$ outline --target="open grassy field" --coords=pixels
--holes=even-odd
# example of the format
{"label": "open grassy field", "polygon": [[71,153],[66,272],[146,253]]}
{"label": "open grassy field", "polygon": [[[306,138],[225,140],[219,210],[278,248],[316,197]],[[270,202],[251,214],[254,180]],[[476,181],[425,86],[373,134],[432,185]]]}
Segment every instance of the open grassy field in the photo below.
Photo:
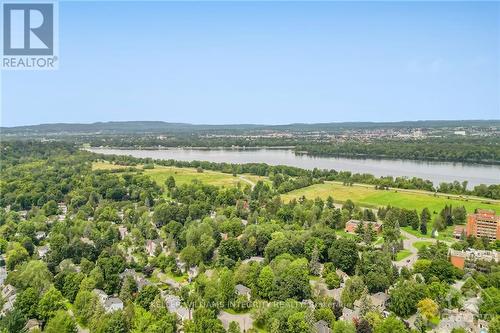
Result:
{"label": "open grassy field", "polygon": [[[247,184],[253,186],[257,181],[262,180],[268,182],[268,178],[259,176],[246,174],[234,176],[231,174],[214,171],[206,170],[200,173],[195,168],[184,168],[160,166],[156,165],[154,169],[148,169],[144,170],[145,174],[151,176],[158,184],[163,185],[169,176],[173,176],[179,186],[180,185],[192,182],[195,179],[207,184],[219,186],[235,186],[239,183],[243,186]],[[116,165],[105,162],[95,162],[92,166],[92,170],[115,170],[128,168],[128,166]],[[142,169],[142,165],[138,165],[136,169]]]}
{"label": "open grassy field", "polygon": [[[269,178],[246,174],[234,176],[232,174],[215,171],[203,170],[203,172],[199,172],[193,168],[180,168],[155,165],[155,169],[148,169],[144,170],[144,173],[152,177],[158,184],[163,185],[169,176],[173,176],[178,185],[186,184],[191,182],[195,179],[207,184],[219,186],[235,186],[239,183],[243,186],[247,184],[253,186],[259,180],[269,182]],[[105,162],[94,162],[92,165],[92,170],[116,170],[129,168],[128,166],[118,165]],[[137,165],[136,169],[142,169],[142,165]]]}
{"label": "open grassy field", "polygon": [[425,207],[429,208],[431,212],[439,212],[446,204],[450,204],[454,206],[465,206],[468,212],[471,212],[478,208],[492,209],[500,213],[500,202],[493,200],[474,198],[462,198],[440,194],[435,197],[434,193],[421,191],[408,191],[392,189],[390,190],[376,190],[374,187],[361,184],[355,184],[352,186],[345,186],[337,182],[326,182],[323,184],[317,184],[290,192],[281,196],[286,201],[303,196],[311,199],[318,197],[325,199],[331,195],[335,202],[344,202],[349,199],[362,206],[376,208],[380,206],[385,206],[389,204],[396,207],[415,209],[419,212]]}
{"label": "open grassy field", "polygon": [[259,180],[267,180],[267,178],[253,175],[246,175],[248,174],[234,176],[230,174],[220,172],[205,170],[199,174],[195,168],[183,168],[171,167],[155,166],[154,169],[145,170],[145,174],[150,175],[158,184],[163,185],[169,176],[173,176],[178,185],[189,183],[196,179],[204,183],[219,186],[235,186],[239,183],[243,186],[248,185],[246,184],[253,185]]}
{"label": "open grassy field", "polygon": [[[438,236],[434,238],[441,241],[453,242],[457,241],[456,240],[453,235],[454,226],[448,226],[443,230],[439,231]],[[413,235],[414,236],[421,238],[425,238],[432,239],[432,234],[430,229],[429,229],[427,234],[426,235],[422,235],[419,230],[413,230],[410,226],[406,226],[401,228],[403,230]],[[420,242],[415,242],[418,243]],[[422,246],[424,245],[419,245]]]}
{"label": "open grassy field", "polygon": [[[500,213],[500,201],[473,197],[465,198],[443,194],[434,195],[434,193],[422,191],[414,191],[397,189],[385,190],[375,190],[373,186],[358,184],[351,186],[345,186],[337,182],[326,182],[322,184],[317,184],[293,191],[282,195],[282,199],[286,202],[294,198],[305,196],[311,199],[318,197],[325,199],[331,195],[338,204],[350,199],[362,206],[375,208],[388,205],[405,208],[415,209],[419,212],[426,207],[434,213],[438,213],[447,203],[456,206],[464,206],[470,212],[477,208],[492,209]],[[184,168],[157,166],[155,168],[143,171],[152,177],[158,184],[163,185],[169,176],[173,176],[178,184],[190,183],[193,179],[197,179],[205,183],[218,186],[236,186],[239,182],[242,186],[246,184],[254,185],[259,179],[269,183],[268,178],[249,174],[239,175],[235,177],[231,174],[206,170],[199,174],[195,168]],[[95,170],[107,170],[128,168],[125,166],[115,165],[105,162],[97,162],[91,167]]]}
{"label": "open grassy field", "polygon": [[396,254],[396,261],[400,261],[406,258],[411,255],[412,252],[411,251],[407,249],[404,249],[400,251]]}
{"label": "open grassy field", "polygon": [[[115,170],[129,168],[129,166],[118,165],[112,164],[108,162],[98,161],[100,162],[96,162],[92,163],[92,170]],[[138,166],[135,168],[142,168],[142,166]]]}
{"label": "open grassy field", "polygon": [[425,246],[429,246],[435,243],[428,241],[417,241],[413,243],[413,246],[417,249],[419,250]]}

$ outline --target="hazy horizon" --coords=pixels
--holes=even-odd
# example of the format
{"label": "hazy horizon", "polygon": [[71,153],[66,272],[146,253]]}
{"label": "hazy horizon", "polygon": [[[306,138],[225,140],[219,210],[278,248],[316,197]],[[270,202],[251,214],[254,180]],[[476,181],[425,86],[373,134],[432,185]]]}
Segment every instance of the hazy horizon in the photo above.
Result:
{"label": "hazy horizon", "polygon": [[8,126],[1,125],[0,127],[5,128],[26,127],[50,125],[89,125],[98,124],[121,123],[148,122],[155,123],[178,124],[200,126],[234,126],[238,125],[245,126],[245,125],[252,126],[275,126],[298,125],[311,125],[334,124],[352,124],[360,123],[389,124],[393,123],[394,124],[410,122],[410,123],[427,122],[469,122],[478,121],[482,122],[491,121],[500,121],[500,118],[496,119],[431,119],[409,120],[381,121],[342,121],[320,122],[301,122],[289,123],[285,122],[281,123],[206,123],[184,122],[183,121],[177,122],[173,122],[166,120],[127,120],[119,121],[115,120],[103,121],[79,122],[64,122],[42,123]]}

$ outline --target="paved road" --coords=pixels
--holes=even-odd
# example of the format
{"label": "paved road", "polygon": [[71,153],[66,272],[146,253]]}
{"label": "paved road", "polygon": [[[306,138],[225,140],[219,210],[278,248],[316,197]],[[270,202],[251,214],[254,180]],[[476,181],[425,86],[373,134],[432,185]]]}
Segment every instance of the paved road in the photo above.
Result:
{"label": "paved road", "polygon": [[[414,247],[414,243],[420,241],[430,242],[435,243],[437,240],[434,238],[430,238],[418,237],[411,234],[401,229],[401,234],[406,237],[403,241],[404,248],[411,251],[411,255],[407,257],[400,261],[394,262],[395,265],[400,268],[403,267],[412,267],[415,262],[418,258],[418,249]],[[451,243],[444,241],[439,241],[450,245]]]}

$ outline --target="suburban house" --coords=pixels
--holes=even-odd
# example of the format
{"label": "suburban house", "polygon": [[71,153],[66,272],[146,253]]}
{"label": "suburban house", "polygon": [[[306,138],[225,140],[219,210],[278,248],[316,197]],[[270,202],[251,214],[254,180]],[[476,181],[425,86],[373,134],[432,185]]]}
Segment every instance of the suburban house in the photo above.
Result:
{"label": "suburban house", "polygon": [[190,319],[190,312],[188,308],[182,306],[181,303],[180,297],[162,292],[161,295],[164,300],[168,310],[171,313],[175,313],[182,321]]}
{"label": "suburban house", "polygon": [[107,313],[112,312],[118,310],[122,310],[124,306],[123,302],[118,298],[116,297],[109,297],[103,290],[97,289],[93,289],[93,293],[97,295],[99,300],[99,301]]}
{"label": "suburban house", "polygon": [[323,320],[318,320],[314,325],[314,329],[316,333],[331,333],[332,331],[328,325],[328,323],[327,322]]}
{"label": "suburban house", "polygon": [[148,285],[152,285],[152,283],[148,280],[142,276],[143,275],[139,273],[132,269],[127,268],[121,273],[120,274],[120,279],[124,279],[128,276],[132,277],[136,283],[137,285],[138,290],[140,290],[146,286]]}
{"label": "suburban house", "polygon": [[93,293],[97,295],[101,303],[104,303],[108,297],[108,295],[103,290],[99,289],[93,289]]}
{"label": "suburban house", "polygon": [[159,239],[155,239],[157,240],[147,240],[145,245],[146,251],[147,252],[149,256],[155,256],[155,254],[157,250],[157,248],[162,249],[162,241]]}
{"label": "suburban house", "polygon": [[95,245],[94,241],[89,239],[90,238],[84,237],[80,237],[80,241],[88,245],[95,246]]}
{"label": "suburban house", "polygon": [[40,258],[44,258],[46,256],[50,249],[50,245],[49,244],[42,246],[38,246],[36,249],[37,253],[39,257]]}
{"label": "suburban house", "polygon": [[370,225],[377,234],[381,233],[382,229],[382,224],[377,222],[367,221],[353,220],[349,220],[346,224],[345,228],[345,232],[350,233],[355,233],[358,227],[361,223],[363,223],[365,228],[369,227]]}
{"label": "suburban house", "polygon": [[[378,292],[378,293],[371,295],[367,296],[369,297],[369,301],[374,308],[381,313],[385,311],[387,301],[388,301],[389,297],[386,293],[382,292]],[[363,307],[363,298],[359,299],[354,302],[354,310],[357,312],[361,312],[361,308]]]}
{"label": "suburban house", "polygon": [[188,279],[190,283],[191,281],[191,280],[197,277],[199,273],[199,269],[198,266],[194,266],[189,268],[187,274],[188,272]]}
{"label": "suburban house", "polygon": [[40,331],[42,326],[40,321],[36,319],[29,319],[24,327],[24,330],[29,332],[34,331]]}
{"label": "suburban house", "polygon": [[388,294],[387,294],[383,292],[379,292],[370,296],[371,301],[373,306],[378,310],[381,312],[383,312],[385,310],[387,302],[389,298]]}
{"label": "suburban house", "polygon": [[4,282],[7,276],[7,271],[5,266],[1,266],[3,267],[0,267],[0,286],[3,285]]}
{"label": "suburban house", "polygon": [[1,314],[5,314],[13,309],[15,300],[16,300],[17,295],[17,291],[15,287],[9,284],[5,286],[4,286],[1,293],[2,297],[5,302],[2,309]]}
{"label": "suburban house", "polygon": [[249,301],[251,297],[251,289],[241,284],[237,284],[235,287],[235,292],[236,292],[238,296],[245,296]]}
{"label": "suburban house", "polygon": [[348,308],[344,307],[342,313],[342,317],[341,315],[340,319],[351,323],[355,320],[356,320],[360,318],[360,314],[358,310],[352,310]]}
{"label": "suburban house", "polygon": [[467,331],[474,332],[476,325],[474,325],[474,315],[470,312],[454,310],[455,311],[445,311],[448,313],[443,314],[443,317],[434,331],[439,333],[443,332],[450,332],[454,329],[463,328]]}

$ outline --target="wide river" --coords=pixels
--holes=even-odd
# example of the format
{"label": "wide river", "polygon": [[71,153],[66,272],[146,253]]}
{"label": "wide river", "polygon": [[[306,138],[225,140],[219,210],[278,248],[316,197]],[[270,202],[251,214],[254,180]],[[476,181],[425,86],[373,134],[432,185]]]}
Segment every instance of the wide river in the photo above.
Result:
{"label": "wide river", "polygon": [[457,180],[461,182],[465,180],[469,181],[469,188],[479,184],[500,184],[500,165],[488,165],[445,162],[436,162],[405,160],[373,159],[358,159],[331,157],[314,157],[306,155],[296,155],[292,150],[282,149],[187,149],[180,148],[155,150],[92,148],[88,150],[98,153],[118,155],[128,155],[139,158],[170,159],[185,161],[204,161],[234,163],[240,164],[245,163],[265,163],[271,165],[286,165],[309,169],[317,168],[322,169],[330,169],[350,171],[356,173],[368,173],[378,176],[400,176],[417,177],[430,180],[436,185],[442,182],[450,182]]}

